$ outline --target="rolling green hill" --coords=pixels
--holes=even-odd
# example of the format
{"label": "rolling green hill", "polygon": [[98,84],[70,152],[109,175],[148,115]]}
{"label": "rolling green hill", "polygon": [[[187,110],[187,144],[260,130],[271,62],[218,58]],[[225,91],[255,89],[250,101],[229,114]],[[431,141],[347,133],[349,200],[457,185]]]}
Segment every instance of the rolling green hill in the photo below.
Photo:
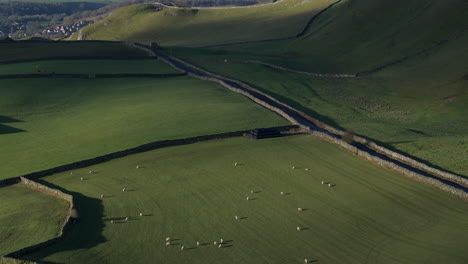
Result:
{"label": "rolling green hill", "polygon": [[[304,263],[304,258],[319,263],[372,263],[387,264],[444,263],[463,264],[468,261],[466,250],[468,221],[468,204],[434,188],[405,178],[400,175],[387,171],[312,136],[293,136],[288,138],[255,140],[237,138],[199,143],[156,150],[123,158],[102,164],[74,171],[73,175],[67,172],[44,178],[45,183],[70,191],[77,196],[76,203],[82,219],[71,231],[63,242],[29,255],[26,259],[56,263],[230,263]],[[224,239],[224,246],[219,248],[212,243]],[[321,184],[322,180],[336,184],[333,188]],[[172,246],[165,246],[165,237],[172,238]],[[91,176],[87,170],[97,171]],[[233,162],[239,162],[240,166],[233,166]],[[81,182],[81,175],[87,179]]]}
{"label": "rolling green hill", "polygon": [[[114,12],[108,17],[83,29],[81,33],[88,40],[124,40],[140,42],[157,42],[162,45],[181,46],[200,46],[280,38],[289,37],[299,33],[307,23],[312,16],[335,1],[333,0],[316,0],[312,1],[294,0],[286,0],[276,4],[263,5],[241,8],[220,8],[210,9],[202,8],[198,9],[165,7],[161,8],[156,5],[138,5],[122,8]],[[78,37],[79,33],[73,36]]]}
{"label": "rolling green hill", "polygon": [[[468,81],[468,3],[464,1],[427,1],[349,0],[343,1],[329,9],[316,19],[302,36],[289,40],[233,45],[227,45],[201,49],[177,48],[168,47],[166,51],[215,72],[242,80],[332,125],[350,130],[378,141],[385,145],[451,171],[468,176],[468,166],[464,159],[468,154],[468,118],[468,92],[466,88]],[[245,60],[255,60],[271,63],[289,68],[318,73],[356,73],[373,69],[380,66],[390,65],[378,72],[352,79],[319,78],[285,72],[258,65],[246,64]],[[400,60],[397,64],[388,64]]]}

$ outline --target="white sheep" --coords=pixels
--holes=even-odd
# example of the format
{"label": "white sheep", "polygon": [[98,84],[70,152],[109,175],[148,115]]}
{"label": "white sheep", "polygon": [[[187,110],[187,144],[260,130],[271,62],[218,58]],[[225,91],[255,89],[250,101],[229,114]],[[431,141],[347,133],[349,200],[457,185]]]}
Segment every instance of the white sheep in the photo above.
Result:
{"label": "white sheep", "polygon": [[73,172],[70,172],[70,175],[73,175]]}
{"label": "white sheep", "polygon": [[100,194],[102,195],[99,197],[104,198],[104,194]]}
{"label": "white sheep", "polygon": [[83,181],[84,179],[84,177],[81,177],[80,180]]}
{"label": "white sheep", "polygon": [[128,221],[130,218],[131,217],[127,217],[126,216],[125,221]]}
{"label": "white sheep", "polygon": [[249,199],[250,201],[250,197],[246,197],[247,202]]}
{"label": "white sheep", "polygon": [[293,171],[295,169],[297,168],[294,166],[292,166]]}
{"label": "white sheep", "polygon": [[304,259],[304,263],[307,263],[305,264],[309,263],[308,260],[309,259]]}
{"label": "white sheep", "polygon": [[234,166],[238,166],[238,162],[236,162],[235,161]]}
{"label": "white sheep", "polygon": [[250,193],[253,194],[254,192],[254,190],[251,190]]}
{"label": "white sheep", "polygon": [[284,192],[280,192],[281,195],[284,195]]}
{"label": "white sheep", "polygon": [[198,240],[196,243],[197,246],[200,246],[200,242]]}
{"label": "white sheep", "polygon": [[332,184],[330,183],[327,184],[329,185],[327,186],[332,187]]}
{"label": "white sheep", "polygon": [[114,220],[111,220],[111,224],[114,224]]}
{"label": "white sheep", "polygon": [[143,213],[140,212],[139,215],[141,218],[143,215]]}
{"label": "white sheep", "polygon": [[296,229],[298,230],[296,231],[301,231],[301,229],[298,225]]}
{"label": "white sheep", "polygon": [[301,208],[297,208],[298,211],[301,212],[304,210]]}
{"label": "white sheep", "polygon": [[221,238],[220,241],[221,244],[225,241]]}
{"label": "white sheep", "polygon": [[166,246],[170,246],[172,244],[170,242],[166,242],[165,244]]}
{"label": "white sheep", "polygon": [[139,165],[137,165],[136,168],[137,169],[141,168],[141,166]]}
{"label": "white sheep", "polygon": [[213,244],[216,245],[218,244],[217,241],[214,241]]}
{"label": "white sheep", "polygon": [[172,239],[169,237],[167,237],[165,241],[170,241]]}
{"label": "white sheep", "polygon": [[324,183],[323,179],[321,182],[322,186]]}
{"label": "white sheep", "polygon": [[123,187],[122,192],[125,192],[126,190],[126,188],[124,188]]}
{"label": "white sheep", "polygon": [[305,168],[305,171],[309,171],[310,169],[309,168]]}
{"label": "white sheep", "polygon": [[239,220],[239,218],[236,214],[235,219],[238,220]]}
{"label": "white sheep", "polygon": [[185,247],[183,245],[181,248],[181,251],[184,251]]}
{"label": "white sheep", "polygon": [[222,248],[222,244],[219,244],[218,248]]}
{"label": "white sheep", "polygon": [[90,169],[89,174],[95,173],[91,170]]}

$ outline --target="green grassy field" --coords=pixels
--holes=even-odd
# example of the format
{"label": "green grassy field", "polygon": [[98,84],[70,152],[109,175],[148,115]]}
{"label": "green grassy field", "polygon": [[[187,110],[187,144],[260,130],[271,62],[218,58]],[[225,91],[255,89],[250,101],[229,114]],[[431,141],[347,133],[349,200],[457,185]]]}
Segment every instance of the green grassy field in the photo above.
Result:
{"label": "green grassy field", "polygon": [[333,126],[352,131],[379,141],[387,146],[404,152],[440,167],[468,177],[468,165],[465,160],[468,155],[468,119],[466,115],[468,103],[468,94],[465,88],[467,81],[463,77],[466,73],[466,61],[459,58],[468,58],[468,49],[462,45],[467,41],[460,40],[427,54],[416,57],[406,62],[375,74],[354,79],[333,79],[319,78],[279,71],[259,65],[236,63],[230,56],[227,63],[221,62],[223,57],[201,54],[185,50],[173,50],[173,53],[207,69],[245,82]]}
{"label": "green grassy field", "polygon": [[7,178],[121,150],[157,140],[172,139],[265,127],[290,124],[281,117],[218,85],[188,77],[161,79],[138,79],[134,78],[118,79],[48,79],[4,80],[0,81],[0,158],[4,165],[0,169],[0,178]]}
{"label": "green grassy field", "polygon": [[140,57],[148,57],[147,53],[139,49],[119,43],[78,42],[43,41],[33,42],[24,41],[22,42],[16,42],[12,43],[8,42],[0,42],[0,63],[5,61],[31,59],[54,57],[93,57],[97,56],[112,57],[127,57],[131,56]]}
{"label": "green grassy field", "polygon": [[164,63],[154,59],[141,59],[139,60],[60,60],[40,61],[20,63],[10,64],[0,64],[0,75],[13,74],[35,74],[58,73],[73,73],[79,74],[83,73],[104,74],[117,74],[121,73],[130,74],[151,74],[174,73],[180,73]]}
{"label": "green grassy field", "polygon": [[13,251],[45,241],[54,237],[58,234],[60,225],[64,219],[68,208],[67,202],[51,197],[32,190],[22,185],[19,184],[0,188],[0,256],[4,255]]}
{"label": "green grassy field", "polygon": [[[187,9],[165,8],[159,11],[153,5],[138,5],[126,7],[117,10],[110,16],[98,22],[83,29],[81,33],[86,35],[86,39],[115,40],[126,40],[142,42],[151,42],[155,41],[162,45],[181,46],[199,46],[280,38],[293,36],[301,31],[312,16],[335,1],[332,0],[316,0],[312,1],[294,0],[288,0],[277,4],[244,8],[208,9]],[[75,40],[78,34],[74,34]]]}
{"label": "green grassy field", "polygon": [[[78,197],[76,201],[82,218],[63,242],[26,257],[27,259],[63,263],[130,263],[304,263],[304,258],[322,263],[466,263],[468,259],[466,252],[468,220],[468,204],[444,192],[384,170],[311,136],[294,136],[288,138],[261,140],[239,138],[213,141],[163,149],[135,155],[75,171],[73,175],[63,173],[44,178],[47,183],[69,191]],[[213,245],[213,241],[222,239],[226,242],[221,249]],[[165,247],[165,237],[172,237],[174,245]],[[322,179],[337,185],[332,188],[321,184]],[[88,175],[87,170],[95,170],[96,174]],[[234,167],[233,162],[240,162],[240,166]],[[302,212],[297,212],[298,207],[305,208]],[[243,218],[236,222],[235,215]],[[124,221],[124,217],[131,217],[130,221]],[[196,248],[196,241],[203,244]],[[100,194],[108,195],[101,200]],[[297,226],[303,227],[301,231],[296,230]],[[135,169],[138,164],[144,168]],[[179,249],[185,245],[185,252]]]}

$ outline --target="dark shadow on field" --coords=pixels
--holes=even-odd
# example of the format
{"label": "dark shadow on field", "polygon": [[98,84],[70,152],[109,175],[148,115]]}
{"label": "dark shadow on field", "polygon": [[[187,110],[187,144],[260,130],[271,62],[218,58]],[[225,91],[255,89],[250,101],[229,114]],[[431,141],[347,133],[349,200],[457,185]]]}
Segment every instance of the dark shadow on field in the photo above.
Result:
{"label": "dark shadow on field", "polygon": [[12,123],[23,122],[23,121],[12,118],[11,117],[3,116],[0,115],[0,123]]}
{"label": "dark shadow on field", "polygon": [[70,251],[80,249],[90,249],[101,243],[105,242],[106,240],[102,234],[105,225],[103,219],[103,205],[100,199],[91,198],[79,193],[70,191],[40,179],[34,179],[38,182],[52,188],[57,189],[74,197],[75,208],[76,208],[79,214],[79,220],[66,231],[63,238],[58,242],[31,253],[21,258],[46,264],[43,260],[53,254],[64,251]]}
{"label": "dark shadow on field", "polygon": [[3,116],[0,115],[0,135],[5,134],[11,134],[16,133],[25,132],[25,130],[19,129],[9,126],[6,125],[2,125],[2,123],[14,123],[23,122],[23,121],[12,118],[11,117]]}

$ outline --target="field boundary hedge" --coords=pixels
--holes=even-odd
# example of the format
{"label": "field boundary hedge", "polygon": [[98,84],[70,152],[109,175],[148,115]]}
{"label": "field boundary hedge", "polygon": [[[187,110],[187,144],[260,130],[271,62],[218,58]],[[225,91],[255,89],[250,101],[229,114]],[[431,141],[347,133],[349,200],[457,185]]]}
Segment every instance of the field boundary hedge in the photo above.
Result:
{"label": "field boundary hedge", "polygon": [[103,78],[166,78],[179,77],[187,75],[186,73],[178,73],[156,74],[70,74],[66,73],[64,74],[48,73],[43,74],[16,74],[0,75],[0,79],[19,79],[42,78],[84,78],[88,79]]}
{"label": "field boundary hedge", "polygon": [[[186,72],[191,76],[200,79],[216,82],[230,90],[241,94],[247,97],[253,101],[279,114],[294,124],[296,124],[314,134],[317,135],[316,131],[336,139],[327,141],[342,146],[343,140],[339,139],[346,133],[324,123],[277,100],[271,96],[239,81],[215,74],[190,64],[177,58],[157,52],[159,59],[169,64],[175,68]],[[383,159],[357,148],[360,151],[354,151],[354,149],[346,148],[348,150],[352,150],[360,156],[382,167],[396,171],[410,178],[426,183],[453,194],[465,200],[468,200],[468,193],[443,182],[444,180],[460,184],[462,188],[468,187],[468,179],[462,177],[457,175],[439,170],[381,146],[369,140],[354,135],[353,140],[361,144],[365,147],[378,153],[385,155],[387,158],[395,160],[441,179],[440,181],[414,172],[396,164]]]}
{"label": "field boundary hedge", "polygon": [[152,60],[156,58],[145,56],[115,56],[111,57],[107,56],[63,56],[61,57],[40,57],[32,59],[9,60],[5,61],[0,61],[0,65],[5,64],[13,64],[22,63],[33,62],[43,61],[66,60]]}
{"label": "field boundary hedge", "polygon": [[16,251],[9,253],[4,256],[5,259],[14,263],[20,262],[20,263],[24,260],[18,260],[18,258],[41,248],[43,248],[59,241],[64,237],[66,230],[70,229],[71,221],[71,214],[74,207],[74,203],[73,196],[62,192],[59,190],[51,188],[37,182],[31,180],[24,177],[20,177],[20,184],[23,184],[27,187],[35,191],[43,193],[65,201],[69,203],[69,208],[67,213],[63,221],[60,226],[59,232],[57,236],[53,238],[35,245],[25,247]]}

